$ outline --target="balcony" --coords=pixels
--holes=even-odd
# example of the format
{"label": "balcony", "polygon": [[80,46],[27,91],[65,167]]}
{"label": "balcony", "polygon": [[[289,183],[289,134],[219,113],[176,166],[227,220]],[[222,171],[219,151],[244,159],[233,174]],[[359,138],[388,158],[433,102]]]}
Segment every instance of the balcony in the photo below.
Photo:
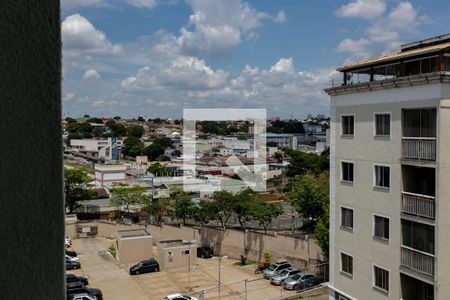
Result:
{"label": "balcony", "polygon": [[402,192],[402,204],[401,208],[403,213],[420,217],[431,219],[435,220],[435,197],[407,192]]}
{"label": "balcony", "polygon": [[406,159],[424,160],[435,161],[436,159],[436,137],[402,137],[402,157]]}
{"label": "balcony", "polygon": [[419,273],[429,276],[434,277],[434,255],[424,252],[402,245],[401,248],[401,264],[402,266],[413,270]]}

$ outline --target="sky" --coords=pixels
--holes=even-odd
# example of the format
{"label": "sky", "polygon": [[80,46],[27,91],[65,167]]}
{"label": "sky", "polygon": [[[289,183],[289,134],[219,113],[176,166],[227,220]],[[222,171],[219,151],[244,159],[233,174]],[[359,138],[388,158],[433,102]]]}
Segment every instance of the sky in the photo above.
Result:
{"label": "sky", "polygon": [[63,84],[63,116],[78,117],[83,115],[112,117],[117,115],[128,118],[142,116],[149,118],[163,117],[181,118],[184,108],[266,108],[268,116],[278,116],[282,118],[302,118],[309,114],[329,113],[329,98],[322,89],[331,86],[331,81],[340,78],[335,69],[344,64],[399,50],[401,44],[450,32],[448,25],[450,21],[450,2],[442,0],[426,1],[366,0],[318,0],[312,1],[282,0],[62,0]]}

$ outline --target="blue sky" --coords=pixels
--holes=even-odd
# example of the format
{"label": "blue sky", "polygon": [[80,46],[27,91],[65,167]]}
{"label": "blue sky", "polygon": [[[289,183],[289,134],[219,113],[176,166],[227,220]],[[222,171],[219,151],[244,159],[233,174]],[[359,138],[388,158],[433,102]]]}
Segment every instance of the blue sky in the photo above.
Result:
{"label": "blue sky", "polygon": [[401,43],[413,41],[448,32],[450,17],[450,1],[350,0],[346,1],[326,0],[309,1],[287,0],[280,1],[198,0],[62,0],[63,78],[63,111],[66,116],[76,117],[83,115],[135,117],[141,115],[149,117],[182,117],[182,108],[239,108],[267,108],[269,116],[302,118],[307,114],[328,113],[328,97],[323,91],[338,74],[333,70],[342,64],[398,50]]}

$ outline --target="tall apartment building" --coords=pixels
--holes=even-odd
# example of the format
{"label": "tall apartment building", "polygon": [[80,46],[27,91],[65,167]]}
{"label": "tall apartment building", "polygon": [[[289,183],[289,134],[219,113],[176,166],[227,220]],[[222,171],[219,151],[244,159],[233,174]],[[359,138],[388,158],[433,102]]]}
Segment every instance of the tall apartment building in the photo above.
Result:
{"label": "tall apartment building", "polygon": [[450,34],[403,45],[399,52],[345,66],[338,69],[342,73],[343,82],[325,90],[331,97],[331,114],[330,243],[330,300],[358,299],[363,300],[392,299],[417,300],[450,300]]}

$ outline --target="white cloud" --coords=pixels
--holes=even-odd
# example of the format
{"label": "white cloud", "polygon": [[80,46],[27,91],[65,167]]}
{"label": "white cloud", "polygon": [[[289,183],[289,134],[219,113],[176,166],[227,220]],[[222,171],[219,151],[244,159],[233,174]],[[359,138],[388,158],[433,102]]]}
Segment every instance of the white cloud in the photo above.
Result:
{"label": "white cloud", "polygon": [[243,38],[248,39],[253,39],[258,36],[253,31],[259,27],[264,19],[271,19],[276,22],[283,22],[287,20],[284,11],[280,11],[275,17],[263,12],[260,12],[251,7],[248,3],[237,0],[187,0],[192,7],[193,12],[190,16],[188,26],[181,28],[178,43],[184,53],[190,55],[205,54],[216,57],[228,55],[240,43]]}
{"label": "white cloud", "polygon": [[283,58],[281,58],[276,64],[271,67],[270,71],[275,72],[290,73],[294,71],[293,60],[292,58],[287,58],[289,59]]}
{"label": "white cloud", "polygon": [[280,23],[286,22],[287,21],[287,17],[284,11],[282,10],[280,11],[279,11],[277,15],[274,17],[274,21]]}
{"label": "white cloud", "polygon": [[156,1],[154,0],[127,0],[128,3],[133,6],[140,8],[150,8],[150,9],[155,7],[156,5]]}
{"label": "white cloud", "polygon": [[342,52],[348,53],[351,55],[351,59],[347,59],[346,63],[347,63],[359,60],[366,59],[372,55],[372,51],[370,49],[371,42],[368,39],[362,38],[358,40],[355,40],[348,38],[341,41],[337,48],[337,51]]}
{"label": "white cloud", "polygon": [[97,71],[94,69],[90,69],[86,71],[83,76],[83,79],[88,80],[97,80],[101,78]]}
{"label": "white cloud", "polygon": [[67,93],[63,95],[62,100],[65,101],[69,101],[73,99],[76,95],[75,93],[71,92],[69,93]]}
{"label": "white cloud", "polygon": [[340,17],[346,17],[350,18],[355,17],[369,19],[377,17],[383,14],[386,8],[386,3],[382,0],[356,0],[340,7],[335,13]]}
{"label": "white cloud", "polygon": [[62,23],[61,31],[62,35],[63,49],[65,55],[74,55],[87,54],[91,53],[95,54],[118,53],[121,49],[120,45],[115,45],[110,42],[102,31],[97,30],[91,22],[79,14],[72,14],[74,15],[67,16]]}
{"label": "white cloud", "polygon": [[[337,48],[337,51],[349,53],[350,57],[346,59],[345,63],[365,59],[371,56],[375,53],[379,53],[384,54],[399,51],[400,46],[404,41],[416,36],[418,32],[417,30],[418,26],[422,21],[413,5],[409,2],[399,2],[383,15],[371,19],[364,33],[364,37],[357,39],[347,38],[341,41]],[[346,7],[355,2],[353,2],[342,7]]]}

